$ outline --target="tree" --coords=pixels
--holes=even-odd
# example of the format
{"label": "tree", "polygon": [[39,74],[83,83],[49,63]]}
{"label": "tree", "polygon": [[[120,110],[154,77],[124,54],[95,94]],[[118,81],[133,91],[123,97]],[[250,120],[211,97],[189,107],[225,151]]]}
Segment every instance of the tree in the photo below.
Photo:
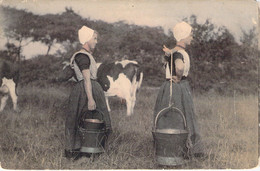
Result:
{"label": "tree", "polygon": [[81,23],[84,23],[82,18],[77,14],[70,8],[65,8],[66,11],[61,14],[57,15],[52,14],[48,14],[41,16],[37,22],[38,25],[36,26],[31,34],[31,37],[32,35],[34,41],[40,41],[47,45],[48,47],[46,55],[48,55],[50,50],[51,50],[52,45],[56,43],[61,43],[65,41],[70,41],[71,43],[77,40],[77,34],[75,30],[78,30],[81,25]]}
{"label": "tree", "polygon": [[3,12],[4,18],[4,29],[5,35],[7,38],[9,44],[11,44],[10,40],[11,41],[14,41],[18,49],[17,54],[17,60],[19,61],[21,60],[21,56],[22,48],[32,42],[33,40],[31,37],[30,29],[33,28],[36,20],[34,15],[31,13],[27,12],[24,10],[17,10],[13,8],[7,7],[0,7]]}

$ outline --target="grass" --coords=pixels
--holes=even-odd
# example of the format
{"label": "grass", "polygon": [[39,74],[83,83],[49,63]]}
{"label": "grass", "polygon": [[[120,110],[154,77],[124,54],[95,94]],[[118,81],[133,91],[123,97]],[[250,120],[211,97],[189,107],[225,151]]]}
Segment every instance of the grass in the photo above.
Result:
{"label": "grass", "polygon": [[[67,160],[63,155],[64,145],[64,125],[66,113],[66,107],[69,89],[63,88],[50,88],[24,87],[19,89],[19,105],[22,110],[22,113],[15,113],[11,110],[12,105],[7,105],[5,111],[0,114],[0,118],[2,122],[0,126],[0,155],[1,167],[8,169],[162,169],[163,167],[157,166],[154,160],[153,140],[151,132],[152,128],[153,113],[153,109],[158,89],[148,89],[144,88],[139,92],[133,116],[127,117],[125,104],[121,104],[120,100],[113,97],[110,101],[112,111],[111,114],[113,132],[108,140],[105,153],[95,158],[94,161],[90,158],[82,158],[76,161]],[[256,95],[246,95],[222,96],[215,94],[194,95],[195,109],[207,153],[211,155],[204,160],[193,159],[189,163],[179,167],[182,169],[244,169],[256,167],[258,160],[258,122],[257,115],[258,107]],[[170,169],[176,167],[164,167]]]}

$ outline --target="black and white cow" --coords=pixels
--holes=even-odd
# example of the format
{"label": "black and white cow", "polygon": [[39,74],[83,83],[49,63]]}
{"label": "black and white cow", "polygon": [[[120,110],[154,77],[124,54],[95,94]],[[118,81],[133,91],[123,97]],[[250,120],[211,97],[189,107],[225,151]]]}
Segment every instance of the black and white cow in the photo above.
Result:
{"label": "black and white cow", "polygon": [[8,99],[10,94],[13,104],[13,109],[16,111],[18,111],[17,104],[17,100],[18,98],[16,90],[18,84],[19,76],[19,70],[17,66],[15,64],[8,61],[2,60],[0,60],[0,86],[1,84],[0,90],[1,100],[0,111],[1,113],[4,109],[6,105]]}
{"label": "black and white cow", "polygon": [[[97,80],[103,88],[105,94],[107,106],[109,111],[111,111],[107,97],[116,96],[120,98],[125,99],[127,107],[127,116],[132,115],[136,100],[136,94],[138,90],[141,86],[143,78],[143,73],[140,68],[139,64],[135,61],[131,60],[124,60],[120,61],[100,63],[97,63],[98,70],[97,75]],[[75,78],[74,71],[70,67],[69,62],[63,62],[64,66],[63,69],[63,73],[65,73],[66,77],[60,77],[59,81],[71,80],[75,82]]]}
{"label": "black and white cow", "polygon": [[110,109],[107,97],[112,96],[116,96],[118,97],[126,100],[127,110],[127,115],[129,116],[134,113],[133,112],[136,100],[136,94],[138,90],[141,86],[143,78],[143,73],[140,68],[140,67],[136,61],[128,60],[124,60],[120,61],[117,61],[112,63],[108,63],[98,64],[97,81],[99,82],[103,89],[105,93],[108,108],[110,112]]}

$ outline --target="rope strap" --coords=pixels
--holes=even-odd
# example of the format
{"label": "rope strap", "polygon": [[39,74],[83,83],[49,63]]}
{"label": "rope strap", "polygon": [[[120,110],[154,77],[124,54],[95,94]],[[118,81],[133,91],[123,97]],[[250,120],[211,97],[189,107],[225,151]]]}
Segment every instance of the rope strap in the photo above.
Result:
{"label": "rope strap", "polygon": [[170,84],[170,96],[169,105],[170,107],[173,103],[172,102],[172,84],[173,80],[172,75],[173,71],[172,67],[173,69],[173,54],[171,51],[171,71]]}

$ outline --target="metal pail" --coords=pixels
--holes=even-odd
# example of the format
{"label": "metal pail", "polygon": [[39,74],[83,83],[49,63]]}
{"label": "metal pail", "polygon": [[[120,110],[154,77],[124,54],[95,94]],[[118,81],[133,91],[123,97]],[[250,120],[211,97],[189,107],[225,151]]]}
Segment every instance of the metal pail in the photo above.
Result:
{"label": "metal pail", "polygon": [[100,153],[104,152],[105,144],[107,138],[106,133],[105,124],[103,120],[103,114],[101,111],[97,110],[96,110],[94,115],[97,116],[97,113],[101,114],[102,118],[100,119],[83,119],[83,121],[81,125],[81,127],[79,127],[79,131],[81,139],[81,147],[80,151],[82,152],[91,153]]}
{"label": "metal pail", "polygon": [[[186,142],[188,138],[188,131],[186,128],[186,120],[182,112],[178,109],[174,107],[170,106],[170,107],[164,109],[160,111],[157,115],[155,119],[154,127],[152,132],[155,144],[155,156],[156,162],[160,165],[165,165],[172,166],[181,165],[186,163],[185,156],[187,155],[187,151]],[[157,126],[158,121],[160,116],[168,112],[174,112],[178,113],[182,116],[184,123],[183,121],[184,127],[185,129],[162,128],[158,129]]]}

